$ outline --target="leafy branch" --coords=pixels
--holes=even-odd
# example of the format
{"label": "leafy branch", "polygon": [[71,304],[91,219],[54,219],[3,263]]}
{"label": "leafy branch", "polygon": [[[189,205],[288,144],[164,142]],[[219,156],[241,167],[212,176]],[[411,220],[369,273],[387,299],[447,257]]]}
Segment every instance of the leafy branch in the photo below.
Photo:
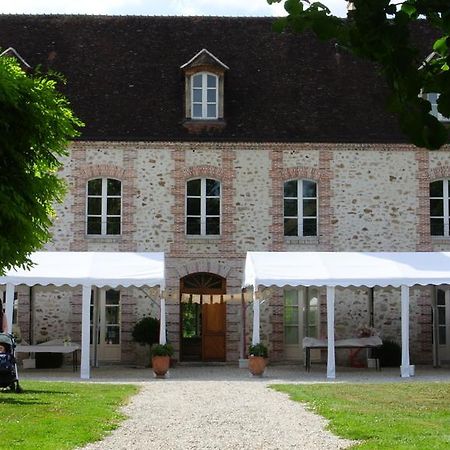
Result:
{"label": "leafy branch", "polygon": [[[438,149],[448,142],[447,127],[431,114],[431,103],[424,98],[426,93],[438,93],[437,110],[445,117],[450,117],[450,2],[446,0],[409,0],[393,3],[388,0],[353,0],[347,19],[335,17],[323,3],[306,0],[284,0],[284,6],[289,16],[280,18],[274,23],[274,29],[280,33],[286,29],[300,33],[310,30],[321,40],[332,40],[342,47],[347,49],[357,56],[373,62],[385,80],[391,92],[387,104],[389,110],[397,114],[401,128],[414,145],[431,149]],[[423,28],[423,23],[431,30],[435,37],[424,52],[423,43],[413,38],[415,27]],[[269,4],[279,3],[283,0],[267,0]]]}

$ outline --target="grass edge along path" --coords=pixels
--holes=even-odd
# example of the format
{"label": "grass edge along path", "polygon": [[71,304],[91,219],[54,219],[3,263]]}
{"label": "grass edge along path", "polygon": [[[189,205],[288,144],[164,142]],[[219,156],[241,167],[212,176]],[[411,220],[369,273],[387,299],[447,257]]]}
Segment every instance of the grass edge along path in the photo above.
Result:
{"label": "grass edge along path", "polygon": [[306,385],[302,384],[292,385],[286,384],[269,386],[277,391],[287,393],[292,400],[305,404],[308,409],[326,418],[329,422],[328,430],[343,438],[359,441],[351,448],[366,449],[430,449],[437,450],[450,448],[450,383],[446,382],[406,382],[401,383],[359,384],[339,383]]}
{"label": "grass edge along path", "polygon": [[0,413],[2,428],[2,436],[0,440],[0,449],[41,450],[59,450],[72,449],[100,439],[117,427],[125,417],[120,411],[120,407],[127,403],[132,395],[137,393],[139,389],[136,385],[116,384],[53,382],[24,381],[20,382],[25,392],[20,394],[5,392],[0,392]]}

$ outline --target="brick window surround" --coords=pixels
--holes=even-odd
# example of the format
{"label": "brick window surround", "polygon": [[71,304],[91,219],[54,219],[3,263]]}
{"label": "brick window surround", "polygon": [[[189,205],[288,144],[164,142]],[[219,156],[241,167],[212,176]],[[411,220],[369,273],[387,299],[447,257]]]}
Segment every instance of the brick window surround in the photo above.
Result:
{"label": "brick window surround", "polygon": [[317,183],[318,207],[318,227],[317,234],[319,249],[323,251],[332,251],[332,222],[331,220],[333,212],[331,205],[331,186],[332,172],[330,168],[332,157],[332,152],[328,150],[320,150],[319,157],[319,167],[297,167],[283,168],[283,147],[272,150],[271,155],[272,165],[270,173],[272,184],[271,192],[272,202],[271,215],[272,213],[272,224],[270,229],[273,238],[271,251],[281,251],[286,250],[284,231],[284,216],[283,203],[284,197],[283,190],[284,182],[293,179],[307,179]]}
{"label": "brick window surround", "polygon": [[175,204],[172,210],[174,217],[174,241],[171,245],[170,250],[170,256],[181,256],[186,254],[187,249],[186,245],[191,237],[186,236],[185,229],[185,214],[186,182],[191,179],[198,178],[210,178],[220,181],[221,185],[221,234],[212,236],[204,236],[205,242],[209,239],[214,239],[218,240],[221,253],[230,256],[234,255],[235,251],[233,243],[233,235],[235,226],[233,222],[235,207],[233,202],[234,192],[233,180],[234,176],[233,161],[235,156],[234,151],[227,151],[222,152],[222,167],[217,167],[209,165],[194,166],[186,168],[184,151],[175,151],[175,168],[173,173],[175,181],[173,192],[175,200]]}
{"label": "brick window surround", "polygon": [[[74,239],[71,245],[71,251],[80,251],[87,250],[88,240],[93,238],[107,240],[112,238],[119,240],[119,247],[121,251],[131,251],[135,250],[132,237],[134,214],[134,205],[133,201],[135,196],[134,177],[134,171],[130,169],[125,169],[115,165],[107,164],[97,165],[94,164],[90,165],[81,165],[76,168],[75,181],[73,210],[74,216]],[[87,182],[95,178],[113,178],[122,181],[122,231],[121,235],[102,236],[103,235],[86,235],[86,194]]]}

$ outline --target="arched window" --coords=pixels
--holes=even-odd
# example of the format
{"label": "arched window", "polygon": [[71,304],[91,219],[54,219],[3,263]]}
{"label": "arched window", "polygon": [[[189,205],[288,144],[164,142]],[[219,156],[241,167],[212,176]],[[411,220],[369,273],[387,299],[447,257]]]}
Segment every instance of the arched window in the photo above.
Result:
{"label": "arched window", "polygon": [[430,183],[430,225],[431,235],[438,236],[450,236],[449,227],[449,205],[450,179],[444,179],[442,180],[438,180]]}
{"label": "arched window", "polygon": [[122,184],[120,180],[109,178],[96,178],[87,182],[87,196],[86,233],[89,235],[117,235],[121,234]]}
{"label": "arched window", "polygon": [[195,119],[218,119],[218,76],[210,73],[202,72],[192,76],[191,89],[192,89],[191,96],[192,106],[191,104],[192,118]]}
{"label": "arched window", "polygon": [[284,183],[284,236],[296,236],[300,237],[311,236],[317,236],[318,222],[318,210],[317,183],[312,180],[289,180]]}
{"label": "arched window", "polygon": [[205,178],[197,178],[187,182],[186,187],[186,235],[220,235],[221,199],[221,183],[217,180]]}

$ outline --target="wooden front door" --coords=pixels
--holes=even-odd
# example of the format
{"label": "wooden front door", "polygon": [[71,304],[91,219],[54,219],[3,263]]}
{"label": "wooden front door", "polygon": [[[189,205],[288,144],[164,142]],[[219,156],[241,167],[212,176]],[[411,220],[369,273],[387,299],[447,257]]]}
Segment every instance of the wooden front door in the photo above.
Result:
{"label": "wooden front door", "polygon": [[204,303],[202,306],[202,327],[203,331],[202,336],[202,349],[203,361],[225,361],[226,359],[225,343],[226,329],[226,303],[218,303],[212,304]]}
{"label": "wooden front door", "polygon": [[[226,303],[212,303],[213,296],[219,296],[226,293],[226,280],[218,275],[203,272],[189,275],[180,279],[180,294],[192,294],[192,297],[200,297],[200,303],[180,303],[181,319],[180,323],[181,343],[181,361],[226,361]],[[217,297],[213,298],[217,301]]]}

